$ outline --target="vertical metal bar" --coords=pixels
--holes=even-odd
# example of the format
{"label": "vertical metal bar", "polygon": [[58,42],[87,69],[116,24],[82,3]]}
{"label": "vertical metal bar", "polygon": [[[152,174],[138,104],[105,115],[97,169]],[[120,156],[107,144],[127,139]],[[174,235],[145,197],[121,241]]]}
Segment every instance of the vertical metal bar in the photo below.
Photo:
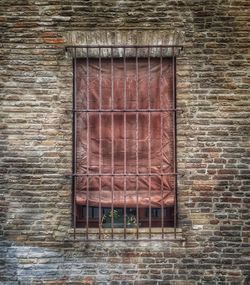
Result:
{"label": "vertical metal bar", "polygon": [[[176,79],[175,72],[176,74],[175,68],[176,62],[175,53],[175,49],[173,46],[172,51],[172,93],[173,107],[174,111],[176,108]],[[176,143],[176,112],[177,111],[173,112],[173,140],[174,156],[173,154],[174,173],[177,173],[177,163],[176,158],[177,160]],[[177,214],[177,175],[175,175],[174,178],[174,233],[176,239]]]}
{"label": "vertical metal bar", "polygon": [[[127,173],[127,164],[126,147],[127,149],[126,142],[126,136],[127,138],[126,131],[127,133],[126,126],[126,112],[123,113],[124,129],[124,173],[125,175],[123,176],[124,182],[124,239],[128,238],[127,237],[126,230],[126,194],[127,180],[126,182],[127,177],[125,176]],[[127,74],[126,57],[126,50],[124,46],[123,51],[124,59],[123,57],[124,63],[124,99],[123,97],[124,103],[124,110],[128,109],[127,108],[127,97],[126,90],[127,86],[126,82],[127,78]]]}
{"label": "vertical metal bar", "polygon": [[[148,160],[149,174],[150,174],[148,178],[149,182],[149,239],[151,239],[151,228],[152,224],[151,209],[151,112],[149,112],[148,117],[148,149],[149,147],[148,156]],[[151,94],[150,90],[151,86],[150,79],[151,81],[150,73],[151,69],[150,62],[150,47],[148,47],[148,101],[149,111],[151,108]]]}
{"label": "vertical metal bar", "polygon": [[[87,190],[86,209],[86,239],[88,240],[89,222],[89,176],[87,175],[86,180],[87,178],[87,186],[86,184]],[[89,51],[87,46],[86,51],[86,59],[87,77],[87,89],[86,93],[87,105],[87,110],[89,110],[89,60],[88,53]],[[90,126],[89,119],[89,112],[86,113],[87,119],[87,159],[87,174],[90,174],[89,173],[89,157],[90,153],[89,149],[90,147],[89,130]]]}
{"label": "vertical metal bar", "polygon": [[101,162],[102,144],[102,134],[101,136],[102,128],[101,124],[102,122],[102,116],[100,111],[102,108],[102,83],[101,64],[101,49],[100,46],[98,50],[99,52],[99,115],[98,113],[99,121],[99,209],[98,213],[99,217],[99,241],[101,238],[101,218],[102,220],[101,213],[101,185],[102,181],[101,179],[102,167]]}
{"label": "vertical metal bar", "polygon": [[138,172],[139,164],[139,159],[138,155],[139,149],[139,133],[138,135],[139,129],[138,115],[139,103],[139,84],[138,79],[139,81],[138,74],[138,50],[136,47],[136,176],[136,202],[137,200],[136,207],[136,221],[137,226],[136,237],[138,240],[139,236],[139,217],[138,198],[138,178],[139,170]]}
{"label": "vertical metal bar", "polygon": [[[113,240],[114,236],[114,196],[113,198],[114,192],[114,114],[112,111],[111,116],[111,169],[112,175],[111,179],[112,183],[112,221],[111,220],[112,228],[112,232],[111,234]],[[113,87],[114,82],[113,78],[114,74],[113,57],[113,49],[111,46],[111,108],[113,112],[114,106],[114,85]]]}
{"label": "vertical metal bar", "polygon": [[[72,159],[73,160],[72,167],[73,173],[76,173],[77,169],[77,115],[76,110],[75,112],[77,106],[76,95],[77,91],[76,80],[76,48],[74,48],[73,51],[73,57],[74,55],[73,62],[73,131],[72,136],[73,140]],[[73,216],[74,236],[74,241],[76,237],[76,190],[77,176],[74,175],[72,180],[73,192]]]}
{"label": "vertical metal bar", "polygon": [[[160,126],[161,130],[160,137],[161,143],[160,141],[161,149],[161,161],[160,172],[163,173],[163,154],[164,156],[163,147],[163,133],[164,135],[163,128],[163,115],[161,111],[160,116]],[[161,207],[161,223],[162,239],[164,239],[164,206],[163,197],[164,199],[163,192],[163,180],[164,176],[161,176],[161,194],[162,198]],[[161,92],[162,79],[162,47],[160,47],[160,80],[159,85],[160,103],[160,108],[166,108],[163,105],[164,100],[163,100]]]}

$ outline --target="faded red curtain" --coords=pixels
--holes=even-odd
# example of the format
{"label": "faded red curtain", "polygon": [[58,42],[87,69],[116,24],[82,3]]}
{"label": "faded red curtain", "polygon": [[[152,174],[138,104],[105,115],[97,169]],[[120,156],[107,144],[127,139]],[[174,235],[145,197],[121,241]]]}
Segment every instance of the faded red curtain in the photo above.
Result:
{"label": "faded red curtain", "polygon": [[[77,176],[76,183],[76,202],[80,205],[85,205],[88,199],[88,206],[98,206],[100,201],[102,207],[124,207],[125,202],[127,207],[148,207],[151,203],[152,207],[170,206],[174,204],[174,176],[168,174],[173,172],[173,112],[160,112],[159,110],[172,108],[172,69],[171,60],[166,58],[161,60],[156,58],[146,59],[138,59],[137,65],[134,58],[126,59],[125,64],[123,59],[116,58],[110,59],[78,59],[76,66],[76,93],[78,110],[92,110],[92,112],[77,112],[77,173],[82,176]],[[101,110],[111,110],[111,109],[122,112],[97,112]],[[147,113],[146,109],[154,109]],[[91,176],[83,176],[87,174]]]}

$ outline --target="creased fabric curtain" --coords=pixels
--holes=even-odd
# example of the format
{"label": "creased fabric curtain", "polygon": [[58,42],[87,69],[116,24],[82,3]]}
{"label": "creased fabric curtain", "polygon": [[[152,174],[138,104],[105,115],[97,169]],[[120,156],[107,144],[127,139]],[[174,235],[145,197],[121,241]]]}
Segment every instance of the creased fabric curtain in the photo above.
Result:
{"label": "creased fabric curtain", "polygon": [[[140,58],[136,64],[135,58],[127,58],[124,64],[124,59],[114,58],[112,62],[111,59],[81,59],[77,60],[76,69],[77,76],[76,80],[77,110],[84,110],[89,109],[93,112],[77,112],[77,173],[84,176],[78,176],[76,181],[76,202],[80,205],[85,205],[87,200],[89,206],[98,206],[100,201],[103,207],[123,207],[125,202],[127,207],[148,207],[151,203],[152,207],[170,206],[174,205],[174,176],[168,174],[173,172],[173,112],[160,112],[160,110],[172,108],[172,69],[171,60],[163,58],[160,62],[159,58],[144,59]],[[147,109],[154,109],[149,113]],[[111,110],[116,110],[112,114]]]}

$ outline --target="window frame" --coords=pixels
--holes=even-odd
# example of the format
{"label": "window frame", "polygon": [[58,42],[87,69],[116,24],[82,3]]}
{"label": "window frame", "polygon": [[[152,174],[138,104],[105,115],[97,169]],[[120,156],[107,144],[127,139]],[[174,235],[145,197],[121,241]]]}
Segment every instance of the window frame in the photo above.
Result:
{"label": "window frame", "polygon": [[[157,45],[143,46],[115,45],[93,46],[84,45],[82,46],[67,46],[65,50],[71,50],[73,55],[73,103],[72,138],[73,143],[72,152],[72,196],[72,202],[73,206],[72,213],[72,222],[74,230],[74,240],[76,236],[77,218],[76,191],[76,180],[78,175],[76,172],[77,167],[76,163],[77,159],[76,145],[77,137],[77,126],[76,122],[77,106],[76,98],[77,94],[76,85],[76,70],[77,58],[82,57],[77,54],[80,49],[81,51],[85,50],[85,57],[88,58],[89,56],[89,52],[91,49],[98,50],[100,55],[100,49],[110,49],[112,54],[114,49],[136,49],[136,56],[138,56],[137,53],[138,49],[148,49],[148,57],[150,57],[150,52],[152,48],[159,49],[161,59],[163,56],[163,50],[166,49],[166,57],[171,57],[172,61],[172,86],[173,104],[172,108],[173,114],[173,151],[174,173],[173,171],[174,179],[174,201],[174,227],[173,225],[174,233],[175,238],[177,231],[177,177],[178,174],[177,169],[177,159],[176,136],[176,132],[177,128],[176,123],[176,115],[177,111],[179,111],[176,107],[176,58],[183,46],[173,45]],[[85,234],[85,240],[96,240],[89,238],[89,227],[87,226]],[[165,232],[163,229],[160,234],[161,238],[159,239],[165,240]],[[100,230],[99,231],[97,239],[98,240],[102,240]],[[112,226],[111,240],[115,240]],[[153,239],[149,230],[148,240],[152,240]],[[140,240],[137,232],[137,238],[134,240]],[[124,237],[125,240],[129,240],[125,235]],[[88,220],[88,212],[86,211],[87,218]],[[110,58],[109,56],[101,58]]]}

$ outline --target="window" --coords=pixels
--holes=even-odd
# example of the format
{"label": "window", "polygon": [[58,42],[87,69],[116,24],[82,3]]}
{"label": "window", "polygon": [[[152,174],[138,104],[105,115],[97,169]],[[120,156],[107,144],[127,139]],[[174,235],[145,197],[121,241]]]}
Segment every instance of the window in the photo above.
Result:
{"label": "window", "polygon": [[[73,214],[74,228],[85,228],[84,237],[88,239],[102,239],[104,230],[109,238],[140,239],[146,236],[151,240],[157,232],[164,239],[166,226],[176,228],[176,179],[177,175],[175,138],[176,133],[175,72],[175,54],[179,47],[159,46],[150,47],[138,46],[107,46],[103,47],[97,46],[85,47],[73,47],[74,59],[73,138]],[[78,56],[79,49],[83,55]]]}

